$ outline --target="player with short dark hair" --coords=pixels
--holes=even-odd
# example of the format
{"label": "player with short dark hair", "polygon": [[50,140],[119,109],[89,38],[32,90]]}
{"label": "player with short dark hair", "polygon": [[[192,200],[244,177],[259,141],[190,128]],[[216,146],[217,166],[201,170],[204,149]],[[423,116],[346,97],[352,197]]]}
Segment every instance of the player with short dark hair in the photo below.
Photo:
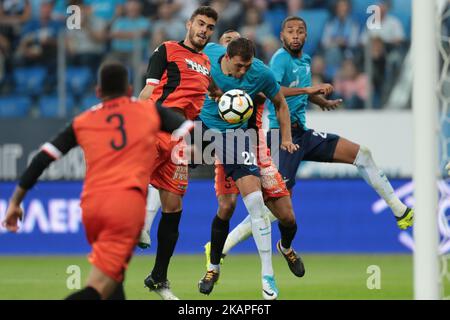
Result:
{"label": "player with short dark hair", "polygon": [[[399,200],[385,175],[376,165],[368,148],[354,143],[346,139],[333,134],[319,132],[306,128],[306,108],[308,100],[316,104],[324,110],[333,110],[340,104],[342,100],[328,100],[321,96],[331,94],[333,87],[329,84],[321,84],[312,86],[310,65],[311,59],[303,50],[307,35],[307,27],[305,21],[299,17],[292,16],[284,20],[280,36],[283,43],[283,48],[279,49],[271,59],[270,66],[275,75],[289,106],[292,125],[292,137],[294,142],[299,144],[300,150],[292,155],[280,150],[280,157],[279,169],[291,193],[294,185],[297,171],[301,161],[344,163],[354,165],[367,183],[383,198],[393,211],[399,229],[406,229],[413,225],[413,210],[409,208]],[[226,245],[228,250],[251,235],[251,230],[248,217],[232,231],[227,239]],[[272,130],[280,127],[273,106],[269,103],[270,130],[267,139],[270,143],[272,133],[279,134]],[[277,249],[284,254],[289,251],[278,243]],[[272,153],[278,151],[272,149]]]}
{"label": "player with short dark hair", "polygon": [[[150,99],[157,103],[163,103],[165,107],[174,108],[187,119],[194,120],[200,112],[210,83],[210,62],[208,58],[202,51],[212,36],[219,15],[210,7],[199,7],[192,15],[186,24],[187,32],[184,42],[168,41],[160,45],[151,56],[148,67],[146,86],[140,94],[140,99]],[[161,296],[164,300],[179,299],[171,292],[169,282],[167,278],[168,267],[179,236],[178,229],[182,211],[182,198],[186,191],[188,183],[188,167],[186,163],[175,163],[171,161],[171,154],[175,145],[168,134],[160,133],[158,137],[158,154],[154,172],[151,178],[149,191],[148,200],[148,210],[161,203],[162,215],[158,228],[158,245],[155,263],[153,269],[144,282],[147,287]],[[154,189],[159,189],[159,197]],[[148,215],[151,220],[155,216]],[[142,235],[146,236],[146,232],[142,231]],[[149,224],[147,220],[146,229]]]}
{"label": "player with short dark hair", "polygon": [[[257,140],[250,143],[246,140],[244,145],[245,152],[228,139],[230,131],[245,133],[242,128],[250,132],[248,122],[232,124],[225,121],[219,116],[217,100],[224,92],[234,89],[244,90],[253,100],[261,92],[276,105],[277,112],[281,125],[281,148],[289,152],[296,152],[297,146],[291,142],[290,133],[290,122],[286,103],[274,76],[268,67],[258,59],[254,58],[254,45],[250,40],[243,38],[238,38],[231,41],[226,49],[222,46],[217,44],[210,45],[205,51],[211,61],[211,74],[217,89],[206,99],[200,115],[205,130],[210,129],[220,133],[220,137],[216,137],[221,143],[214,141],[215,147],[215,153],[226,177],[231,177],[242,196],[251,220],[252,233],[261,259],[262,291],[264,299],[272,300],[277,298],[278,292],[275,282],[271,259],[272,255],[271,246],[271,225],[266,213],[260,178],[260,174],[253,151]],[[199,281],[199,292],[206,294],[210,294],[219,277],[220,271],[219,265],[224,242],[228,234],[230,219],[234,210],[225,210],[215,216],[212,223],[211,232],[211,262],[204,277]],[[253,138],[257,139],[256,131]]]}
{"label": "player with short dark hair", "polygon": [[[128,73],[126,67],[116,62],[106,62],[100,67],[97,92],[102,102],[74,118],[64,130],[53,139],[43,145],[22,176],[10,200],[5,219],[3,223],[8,230],[14,232],[18,231],[18,220],[22,220],[23,212],[20,205],[26,194],[34,185],[45,169],[55,160],[60,158],[73,148],[79,146],[83,149],[87,168],[81,197],[82,219],[92,251],[89,257],[92,269],[85,288],[69,296],[68,299],[124,299],[123,284],[125,271],[130,260],[140,231],[144,222],[146,193],[150,175],[154,167],[156,148],[156,135],[159,131],[172,132],[186,122],[182,116],[166,108],[155,105],[152,101],[145,102],[130,98],[131,88],[128,84]],[[192,126],[193,122],[188,122],[184,128]]]}

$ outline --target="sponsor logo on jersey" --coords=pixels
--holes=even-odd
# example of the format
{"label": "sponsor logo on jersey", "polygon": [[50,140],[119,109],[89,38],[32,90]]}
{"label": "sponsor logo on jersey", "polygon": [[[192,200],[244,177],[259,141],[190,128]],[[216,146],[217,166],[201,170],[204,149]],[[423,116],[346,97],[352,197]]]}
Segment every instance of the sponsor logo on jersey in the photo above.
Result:
{"label": "sponsor logo on jersey", "polygon": [[188,68],[193,70],[206,76],[209,76],[210,72],[209,72],[208,68],[205,67],[189,59],[184,58]]}

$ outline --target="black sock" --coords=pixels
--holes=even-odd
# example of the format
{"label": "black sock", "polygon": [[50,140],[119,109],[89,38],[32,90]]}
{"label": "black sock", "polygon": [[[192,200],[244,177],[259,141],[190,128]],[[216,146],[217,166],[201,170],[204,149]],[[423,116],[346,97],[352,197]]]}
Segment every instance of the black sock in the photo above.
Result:
{"label": "black sock", "polygon": [[168,267],[170,259],[173,254],[179,235],[178,228],[181,216],[181,211],[178,212],[170,213],[163,212],[159,223],[157,238],[158,238],[158,244],[155,264],[153,270],[151,274],[153,279],[157,282],[159,282],[167,280],[167,275]]}
{"label": "black sock", "polygon": [[229,221],[225,221],[221,219],[216,215],[212,222],[211,235],[211,264],[219,265],[224,245],[229,232]]}
{"label": "black sock", "polygon": [[126,300],[123,284],[123,282],[118,284],[115,290],[109,297],[107,300]]}
{"label": "black sock", "polygon": [[278,226],[280,231],[281,237],[281,244],[283,248],[288,249],[290,248],[293,240],[297,231],[297,224],[295,223],[294,225],[290,226],[283,226],[279,221]]}
{"label": "black sock", "polygon": [[100,294],[98,291],[91,287],[85,287],[85,288],[74,293],[65,298],[65,300],[100,300],[101,298]]}

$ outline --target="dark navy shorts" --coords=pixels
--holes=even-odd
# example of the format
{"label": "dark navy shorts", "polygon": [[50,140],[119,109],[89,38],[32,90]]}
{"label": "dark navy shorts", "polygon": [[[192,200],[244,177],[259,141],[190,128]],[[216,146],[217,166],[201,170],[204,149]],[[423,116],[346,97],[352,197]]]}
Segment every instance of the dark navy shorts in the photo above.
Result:
{"label": "dark navy shorts", "polygon": [[[226,177],[231,177],[235,182],[241,178],[250,175],[260,177],[259,167],[257,165],[257,161],[254,144],[256,140],[251,137],[246,135],[246,129],[239,129],[237,130],[232,130],[228,133],[216,134],[210,143],[214,144],[214,150],[217,161],[218,164],[223,164]],[[207,127],[203,122],[203,135]],[[203,150],[209,143],[207,142],[203,144]]]}
{"label": "dark navy shorts", "polygon": [[[291,154],[291,153],[279,149],[279,146],[271,146],[272,134],[276,134],[280,135],[280,129],[272,129],[268,132],[267,139],[268,146],[271,150],[272,157],[276,164],[278,159],[278,168],[285,182],[288,189],[290,189],[295,185],[296,175],[301,162],[303,161],[324,162],[332,162],[337,143],[340,137],[338,135],[327,133],[317,132],[311,129],[306,130],[301,127],[292,127],[292,137],[293,143],[299,145],[299,150]],[[281,144],[281,136],[278,137]]]}

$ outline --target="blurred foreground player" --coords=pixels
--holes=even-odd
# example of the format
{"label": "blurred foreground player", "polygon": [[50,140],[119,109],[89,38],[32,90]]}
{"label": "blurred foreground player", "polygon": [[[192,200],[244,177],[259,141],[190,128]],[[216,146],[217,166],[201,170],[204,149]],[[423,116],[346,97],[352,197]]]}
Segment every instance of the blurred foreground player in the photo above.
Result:
{"label": "blurred foreground player", "polygon": [[139,101],[130,97],[132,91],[128,83],[128,71],[123,65],[115,62],[108,62],[100,67],[97,93],[102,102],[78,116],[58,135],[50,142],[44,144],[22,176],[11,198],[3,224],[10,232],[18,232],[18,220],[22,220],[23,212],[20,205],[28,190],[33,187],[44,170],[55,160],[59,159],[71,149],[79,145],[84,151],[87,169],[81,198],[82,220],[86,230],[87,238],[93,248],[89,258],[92,268],[85,288],[71,295],[66,299],[124,299],[123,284],[124,274],[131,257],[144,221],[147,187],[153,169],[156,156],[156,136],[159,131],[171,132],[182,126],[176,133],[181,135],[193,125],[191,121],[186,122],[182,116],[166,108],[156,105],[152,102]]}

